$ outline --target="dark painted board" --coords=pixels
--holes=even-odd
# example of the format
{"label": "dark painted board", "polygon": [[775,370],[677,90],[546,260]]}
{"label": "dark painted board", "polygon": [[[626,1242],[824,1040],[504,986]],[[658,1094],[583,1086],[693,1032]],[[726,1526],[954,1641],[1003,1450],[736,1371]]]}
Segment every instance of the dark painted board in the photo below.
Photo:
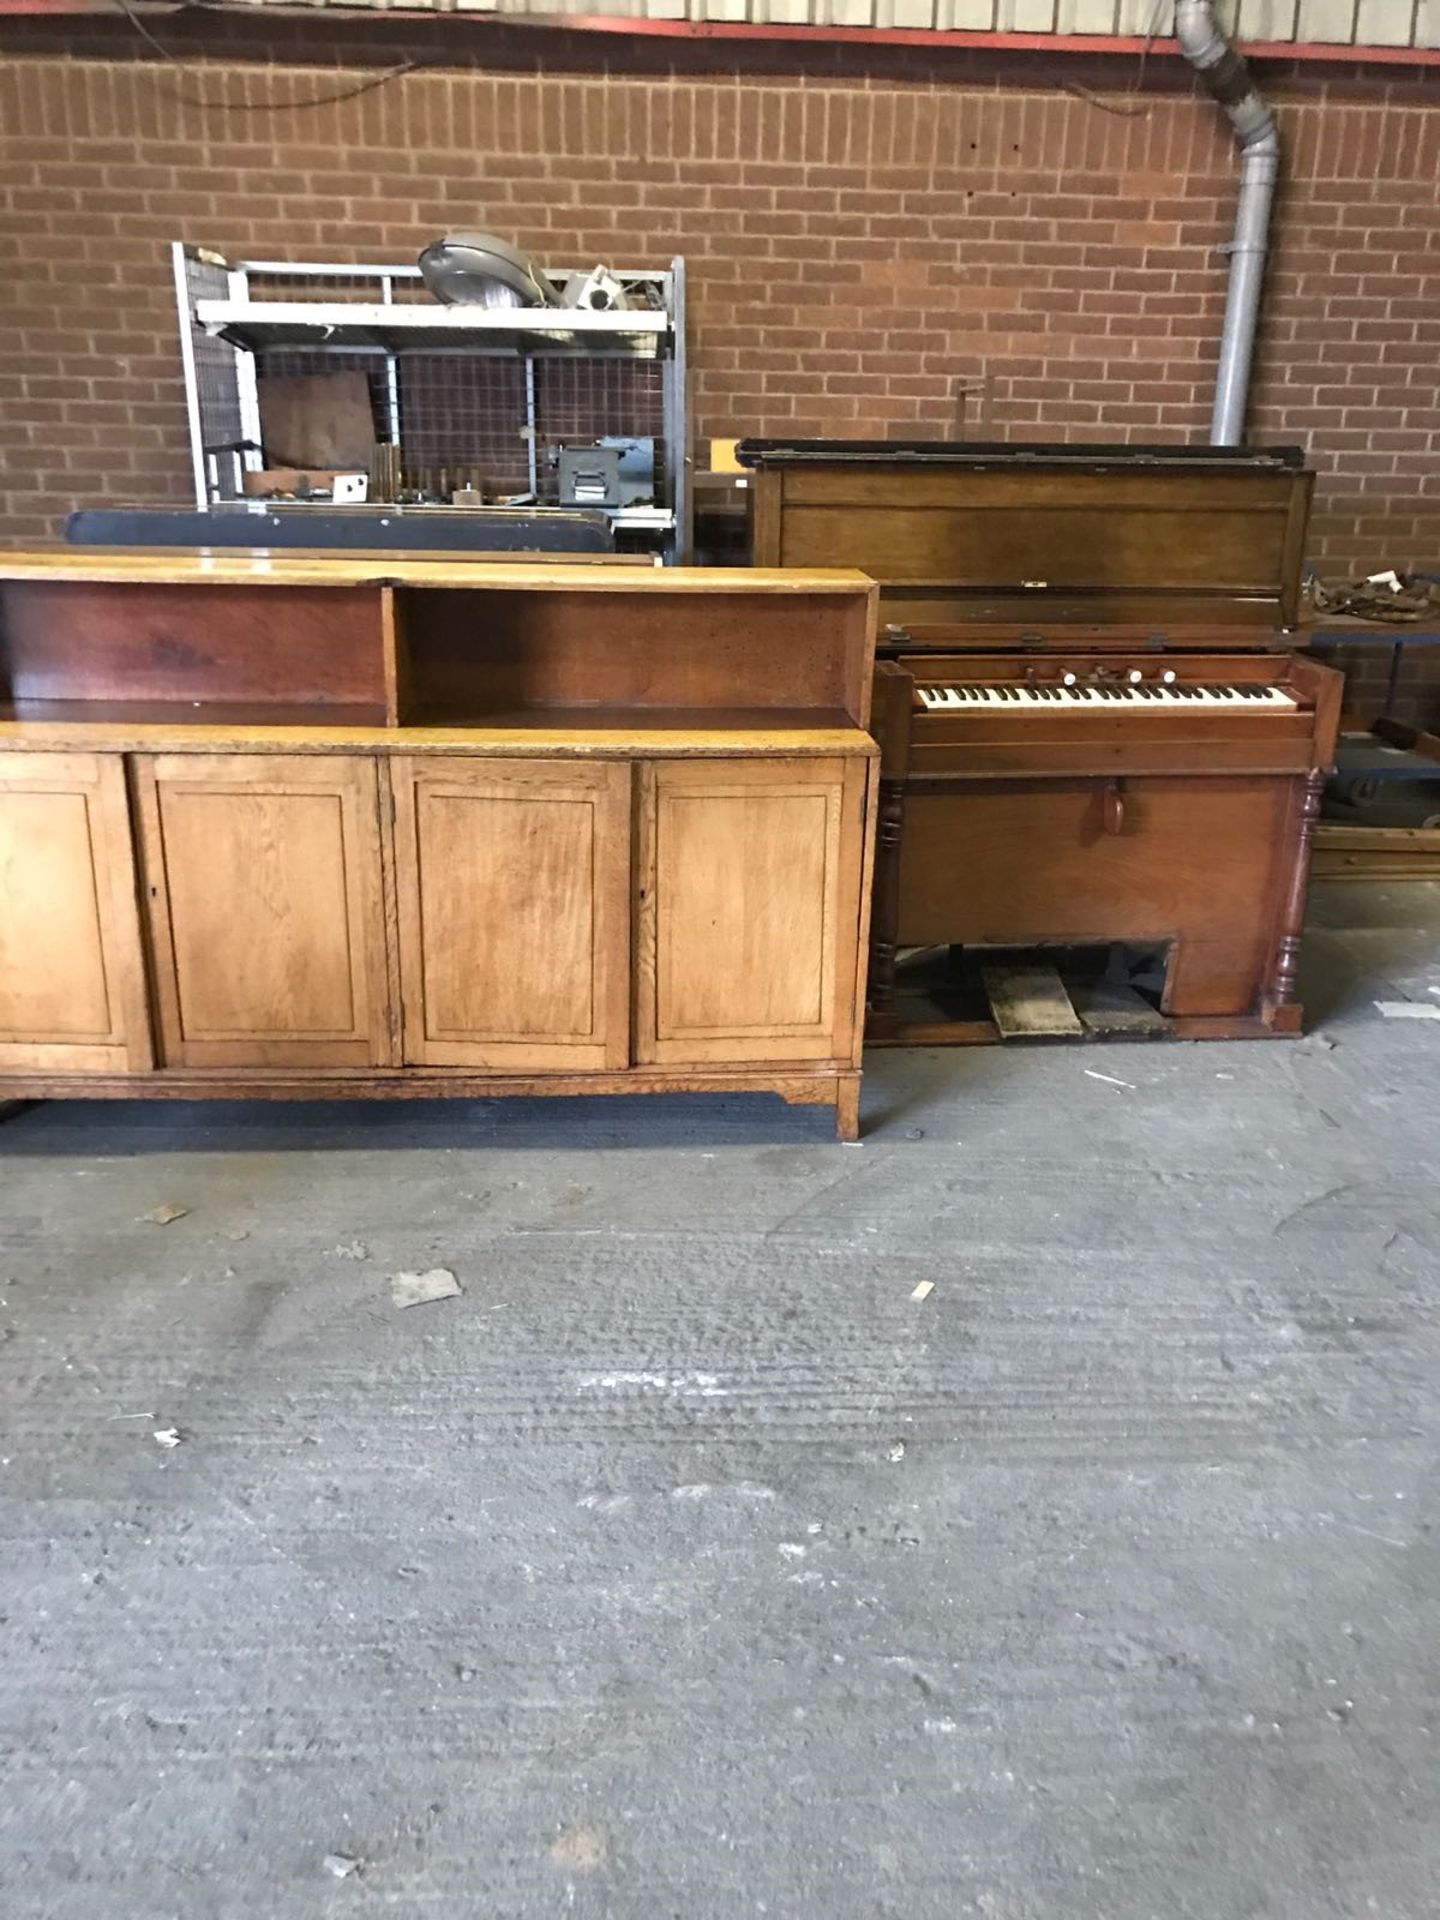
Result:
{"label": "dark painted board", "polygon": [[349,553],[464,554],[478,561],[512,553],[523,556],[574,552],[598,555],[614,551],[612,526],[603,514],[557,509],[472,509],[455,512],[364,507],[337,509],[314,506],[259,511],[240,509],[206,512],[129,509],[89,509],[71,514],[65,524],[65,540],[74,545],[152,548],[319,549]]}

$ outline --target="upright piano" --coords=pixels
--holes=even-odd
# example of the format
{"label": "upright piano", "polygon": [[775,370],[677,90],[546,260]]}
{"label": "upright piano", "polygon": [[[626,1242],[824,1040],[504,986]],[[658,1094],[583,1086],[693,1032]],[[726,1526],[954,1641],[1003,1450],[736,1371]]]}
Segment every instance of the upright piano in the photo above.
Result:
{"label": "upright piano", "polygon": [[1155,1032],[1190,1038],[1297,1033],[1302,1019],[1294,984],[1313,822],[1337,733],[1342,676],[1292,651],[1312,476],[1299,449],[745,440],[737,452],[752,474],[752,554],[757,565],[854,565],[879,581],[881,629],[872,724],[882,750],[868,1034],[877,1043],[953,1044],[1017,1033]]}

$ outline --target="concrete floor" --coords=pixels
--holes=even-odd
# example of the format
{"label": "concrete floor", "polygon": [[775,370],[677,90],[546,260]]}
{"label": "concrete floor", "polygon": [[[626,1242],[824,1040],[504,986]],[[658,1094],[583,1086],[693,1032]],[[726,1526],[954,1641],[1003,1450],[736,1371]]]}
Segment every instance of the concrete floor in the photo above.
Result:
{"label": "concrete floor", "polygon": [[[0,1128],[0,1911],[7,1920],[279,1920],[338,1912],[411,1917],[850,1920],[1432,1920],[1440,1911],[1440,1479],[1440,1022],[1381,1020],[1374,998],[1440,999],[1440,887],[1340,887],[1317,899],[1304,967],[1319,1039],[1287,1044],[981,1050],[870,1059],[863,1146],[832,1145],[824,1115],[753,1100],[501,1104],[452,1109],[32,1108]],[[448,1265],[464,1297],[396,1312],[391,1273]],[[168,1202],[189,1211],[165,1227],[140,1217]]]}

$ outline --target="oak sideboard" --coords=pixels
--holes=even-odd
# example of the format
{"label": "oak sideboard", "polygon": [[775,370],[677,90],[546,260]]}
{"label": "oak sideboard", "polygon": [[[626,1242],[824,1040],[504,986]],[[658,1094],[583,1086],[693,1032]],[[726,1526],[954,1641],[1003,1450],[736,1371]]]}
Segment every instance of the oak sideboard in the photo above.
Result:
{"label": "oak sideboard", "polygon": [[877,751],[867,734],[876,592],[863,574],[834,570],[673,570],[241,553],[148,554],[94,550],[0,554],[0,1097],[407,1097],[746,1089],[834,1107],[840,1138],[856,1137]]}

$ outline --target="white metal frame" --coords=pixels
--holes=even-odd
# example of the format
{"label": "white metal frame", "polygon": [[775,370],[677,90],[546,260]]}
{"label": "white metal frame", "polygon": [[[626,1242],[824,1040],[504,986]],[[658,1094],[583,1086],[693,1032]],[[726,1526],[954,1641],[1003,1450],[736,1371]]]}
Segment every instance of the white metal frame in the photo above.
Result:
{"label": "white metal frame", "polygon": [[672,325],[669,314],[656,311],[598,311],[545,308],[484,308],[480,307],[274,301],[232,297],[226,301],[202,300],[195,303],[195,318],[208,332],[234,334],[243,343],[246,333],[264,326],[306,326],[322,330],[338,346],[347,333],[399,332],[421,334],[573,336],[668,336]]}
{"label": "white metal frame", "polygon": [[[400,437],[396,341],[436,341],[450,349],[524,358],[531,490],[537,482],[534,352],[577,358],[617,354],[662,360],[665,474],[670,506],[610,510],[614,525],[663,535],[664,557],[671,563],[689,558],[691,525],[684,260],[676,257],[667,270],[611,269],[621,284],[643,287],[663,306],[622,310],[478,308],[395,301],[395,284],[423,278],[415,265],[266,260],[227,261],[177,242],[173,254],[196,502],[201,511],[224,503],[215,460],[204,448],[201,393],[195,354],[196,329],[233,347],[242,437],[259,445],[261,435],[254,354],[266,326],[312,328],[322,337],[306,344],[313,349],[375,352],[385,355],[388,424],[393,439]],[[375,282],[377,301],[265,299],[253,297],[252,276]],[[189,270],[192,261],[226,274],[226,298],[194,297]],[[258,464],[259,454],[237,455],[237,469]],[[562,281],[568,269],[549,270]]]}

